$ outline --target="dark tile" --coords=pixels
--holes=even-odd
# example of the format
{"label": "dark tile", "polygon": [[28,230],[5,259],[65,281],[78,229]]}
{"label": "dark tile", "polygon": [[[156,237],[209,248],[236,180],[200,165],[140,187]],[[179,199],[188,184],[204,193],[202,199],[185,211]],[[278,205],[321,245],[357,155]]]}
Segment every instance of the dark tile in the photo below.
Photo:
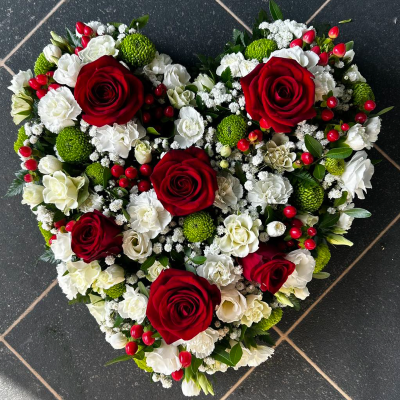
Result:
{"label": "dark tile", "polygon": [[398,378],[400,345],[398,338],[400,314],[400,248],[397,240],[400,234],[399,221],[338,284],[294,331],[291,336],[294,342],[329,376],[354,399],[373,400],[394,400],[399,398],[400,382]]}
{"label": "dark tile", "polygon": [[284,342],[277,348],[273,357],[264,364],[256,368],[254,372],[229,396],[230,400],[260,399],[279,400],[313,400],[317,399],[322,400],[338,400],[343,398],[335,389],[288,344]]}
{"label": "dark tile", "polygon": [[0,356],[1,360],[0,367],[0,398],[6,400],[50,400],[55,398],[31,373],[11,352],[3,343],[0,343]]}
{"label": "dark tile", "polygon": [[12,76],[2,67],[0,72],[0,97],[3,101],[0,110],[0,116],[2,123],[2,144],[0,148],[0,156],[2,167],[2,176],[0,190],[0,207],[2,214],[0,228],[0,262],[2,266],[0,270],[0,291],[3,299],[0,305],[0,332],[4,332],[7,327],[26,309],[35,298],[41,294],[56,276],[55,266],[37,261],[44,250],[44,241],[37,227],[36,220],[28,206],[21,204],[21,196],[9,198],[3,196],[14,178],[14,173],[20,169],[20,160],[13,150],[13,143],[16,139],[18,129],[14,124],[10,115],[11,94],[7,87]]}

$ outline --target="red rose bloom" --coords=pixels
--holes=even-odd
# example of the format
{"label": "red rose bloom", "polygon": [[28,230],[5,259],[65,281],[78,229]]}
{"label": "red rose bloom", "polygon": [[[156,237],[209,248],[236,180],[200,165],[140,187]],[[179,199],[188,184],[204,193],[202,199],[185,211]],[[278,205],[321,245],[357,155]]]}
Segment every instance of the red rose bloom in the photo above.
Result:
{"label": "red rose bloom", "polygon": [[244,258],[238,260],[243,268],[243,275],[248,280],[260,283],[262,291],[268,291],[274,295],[282,286],[295,269],[295,264],[285,259],[284,258],[285,253],[280,253],[278,249],[275,246],[266,244],[261,244],[259,249],[254,253],[250,254]]}
{"label": "red rose bloom", "polygon": [[116,124],[124,124],[131,120],[143,104],[144,94],[143,84],[134,74],[121,64],[112,56],[102,56],[97,60],[82,67],[78,76],[74,92],[75,98],[83,111],[83,120],[92,125],[99,126]]}
{"label": "red rose bloom", "polygon": [[147,307],[147,316],[153,326],[160,334],[168,345],[180,339],[189,340],[209,327],[212,320],[215,307],[220,304],[221,298],[220,291],[216,285],[212,285],[205,279],[196,275],[191,272],[173,269],[168,269],[163,271],[153,283],[150,288],[150,294]]}
{"label": "red rose bloom", "polygon": [[315,85],[312,74],[295,60],[276,57],[272,57],[266,64],[261,63],[250,73],[241,80],[241,85],[245,96],[246,106],[246,110],[253,119],[259,121],[263,128],[272,128],[277,132],[289,133],[295,125],[304,120],[310,119],[316,116],[316,112],[314,108],[315,90]]}
{"label": "red rose bloom", "polygon": [[71,233],[72,237],[72,249],[74,253],[86,263],[120,253],[122,249],[122,229],[111,219],[96,211],[84,214],[74,225]]}
{"label": "red rose bloom", "polygon": [[218,188],[216,176],[216,172],[212,168],[208,157],[205,151],[195,147],[184,150],[172,150],[167,153],[156,166],[151,176],[151,179],[158,198],[166,209],[174,216],[181,216],[190,214],[205,209],[213,204],[215,197],[215,193]]}

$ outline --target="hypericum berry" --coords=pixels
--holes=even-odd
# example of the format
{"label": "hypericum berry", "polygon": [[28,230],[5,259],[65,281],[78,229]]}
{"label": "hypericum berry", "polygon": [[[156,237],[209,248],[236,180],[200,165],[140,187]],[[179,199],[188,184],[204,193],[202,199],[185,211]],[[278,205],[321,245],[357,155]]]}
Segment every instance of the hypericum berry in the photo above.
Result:
{"label": "hypericum berry", "polygon": [[33,179],[32,175],[28,173],[29,174],[24,175],[24,181],[27,183],[29,183],[33,181]]}
{"label": "hypericum berry", "polygon": [[152,172],[152,167],[148,164],[144,164],[142,165],[141,165],[140,169],[140,173],[144,176],[150,176]]}
{"label": "hypericum berry", "polygon": [[367,119],[367,115],[365,113],[361,112],[355,115],[355,121],[358,123],[363,124]]}
{"label": "hypericum berry", "polygon": [[150,346],[155,342],[155,338],[154,338],[151,336],[155,333],[151,331],[146,331],[148,332],[144,332],[142,336],[142,340],[145,345]]}
{"label": "hypericum berry", "polygon": [[165,94],[167,89],[165,85],[161,83],[162,84],[160,84],[155,88],[154,93],[157,97],[161,97],[162,96]]}
{"label": "hypericum berry", "polygon": [[191,363],[192,359],[192,356],[190,352],[186,351],[181,351],[179,354],[179,360],[184,368],[189,367]]}
{"label": "hypericum berry", "polygon": [[329,131],[328,130],[327,136],[327,140],[331,142],[333,142],[337,141],[340,137],[340,135],[338,131],[334,129],[333,129]]}
{"label": "hypericum berry", "polygon": [[152,105],[154,102],[154,98],[152,94],[148,94],[146,95],[144,100],[145,104],[150,105]]}
{"label": "hypericum berry", "polygon": [[316,228],[312,227],[311,227],[307,229],[307,234],[312,237],[316,235],[317,233],[317,232]]}
{"label": "hypericum berry", "polygon": [[306,152],[301,155],[301,159],[305,165],[309,165],[313,163],[314,159],[314,158],[311,153],[307,152]]}
{"label": "hypericum berry", "polygon": [[329,56],[327,52],[324,52],[320,54],[319,57],[318,65],[322,66],[326,66],[328,64]]}
{"label": "hypericum berry", "polygon": [[137,169],[131,166],[125,169],[125,176],[130,179],[134,179],[136,178],[138,173]]}
{"label": "hypericum berry", "polygon": [[120,176],[124,174],[124,169],[121,165],[115,164],[111,169],[111,173],[115,178],[119,178]]}
{"label": "hypericum berry", "polygon": [[62,86],[56,83],[54,83],[48,86],[48,90],[56,90]]}
{"label": "hypericum berry", "polygon": [[93,33],[93,29],[89,26],[86,25],[84,28],[83,33],[86,36],[91,36]]}
{"label": "hypericum berry", "polygon": [[120,180],[119,178],[118,185],[123,188],[124,188],[128,187],[130,183],[129,182],[127,178],[121,178]]}
{"label": "hypericum berry", "polygon": [[258,133],[257,135],[256,131],[253,131],[249,133],[248,138],[249,141],[253,142],[258,140]]}
{"label": "hypericum berry", "polygon": [[296,47],[297,46],[302,47],[303,43],[303,40],[299,38],[294,40],[290,43],[290,48]]}
{"label": "hypericum berry", "polygon": [[47,84],[48,82],[48,77],[46,75],[42,74],[36,76],[36,81],[42,86]]}
{"label": "hypericum berry", "polygon": [[81,43],[83,48],[86,48],[91,39],[89,36],[82,36],[81,39]]}
{"label": "hypericum berry", "polygon": [[171,375],[172,379],[174,379],[176,381],[180,381],[183,377],[184,373],[183,369],[180,369],[180,370],[172,372]]}
{"label": "hypericum berry", "polygon": [[291,226],[293,227],[300,228],[303,226],[303,222],[300,220],[295,218],[295,220],[294,218],[291,222]]}
{"label": "hypericum berry", "polygon": [[333,96],[332,96],[327,99],[327,106],[330,108],[335,108],[337,106],[338,102],[337,98]]}
{"label": "hypericum berry", "polygon": [[164,114],[166,117],[171,118],[174,116],[174,108],[171,106],[169,106],[164,109]]}
{"label": "hypericum berry", "polygon": [[48,91],[49,90],[44,89],[40,89],[36,91],[36,96],[40,99],[46,95]]}
{"label": "hypericum berry", "polygon": [[290,219],[295,217],[294,216],[297,214],[297,209],[293,206],[286,206],[283,210],[283,215],[284,213],[285,217]]}
{"label": "hypericum berry", "polygon": [[83,34],[84,33],[84,29],[86,25],[83,22],[79,21],[77,22],[76,23],[76,29],[79,34]]}
{"label": "hypericum berry", "polygon": [[344,132],[348,131],[350,128],[349,124],[345,123],[344,122],[341,126],[341,130]]}
{"label": "hypericum berry", "polygon": [[54,227],[59,230],[61,227],[65,226],[65,222],[66,222],[65,218],[56,222],[54,222]]}
{"label": "hypericum berry", "polygon": [[47,71],[46,74],[46,76],[51,77],[55,76],[54,75],[54,72],[56,71]]}
{"label": "hypericum berry", "polygon": [[30,87],[35,90],[37,90],[41,88],[41,86],[38,81],[34,78],[30,78],[28,82]]}
{"label": "hypericum berry", "polygon": [[328,33],[329,38],[334,39],[338,37],[339,35],[339,28],[336,26],[335,26],[331,28]]}
{"label": "hypericum berry", "polygon": [[149,181],[147,180],[141,180],[138,184],[138,190],[141,192],[146,192],[150,190],[151,186]]}
{"label": "hypericum berry", "polygon": [[136,339],[140,339],[142,337],[143,333],[143,326],[138,324],[131,326],[130,334],[131,336],[132,337]]}
{"label": "hypericum berry", "polygon": [[30,157],[32,153],[32,149],[30,147],[26,146],[22,146],[18,151],[21,156],[26,157]]}
{"label": "hypericum berry", "polygon": [[77,46],[74,51],[75,55],[76,55],[78,56],[80,51],[84,50],[83,49],[83,47],[79,46]]}
{"label": "hypericum berry", "polygon": [[148,124],[151,120],[151,114],[148,112],[144,112],[142,116],[143,122],[144,124]]}
{"label": "hypericum berry", "polygon": [[156,119],[161,119],[163,115],[163,111],[162,107],[157,107],[155,110],[154,115]]}
{"label": "hypericum berry", "polygon": [[324,109],[321,114],[321,116],[322,120],[326,122],[332,120],[334,116],[334,114],[332,110],[328,109]]}
{"label": "hypericum berry", "polygon": [[291,228],[289,233],[290,233],[291,238],[295,239],[299,239],[302,235],[302,232],[300,228],[296,227],[293,227]]}
{"label": "hypericum berry", "polygon": [[38,163],[37,162],[35,159],[30,159],[26,161],[25,160],[24,166],[25,164],[26,169],[30,171],[34,171],[37,170]]}
{"label": "hypericum berry", "polygon": [[312,239],[306,239],[304,243],[305,248],[308,250],[314,250],[316,248],[316,244],[314,240]]}
{"label": "hypericum berry", "polygon": [[130,341],[132,342],[128,342],[125,347],[126,353],[128,355],[132,356],[137,353],[138,348],[138,344],[136,342]]}
{"label": "hypericum berry", "polygon": [[369,112],[369,111],[373,111],[376,107],[376,103],[372,100],[367,100],[364,104],[364,109]]}
{"label": "hypericum berry", "polygon": [[72,230],[74,226],[76,223],[76,221],[72,220],[73,221],[69,221],[65,226],[65,230],[68,232],[72,232]]}
{"label": "hypericum berry", "polygon": [[52,235],[49,240],[49,244],[50,246],[53,242],[53,241],[57,239],[57,236],[56,235]]}
{"label": "hypericum berry", "polygon": [[245,139],[240,139],[237,144],[237,148],[241,151],[244,152],[248,150],[250,146],[250,144],[249,140]]}
{"label": "hypericum berry", "polygon": [[308,44],[311,44],[314,40],[316,35],[314,30],[313,29],[306,31],[303,35],[303,41]]}
{"label": "hypericum berry", "polygon": [[334,46],[333,50],[333,54],[340,58],[344,56],[346,53],[346,45],[343,43],[341,43]]}
{"label": "hypericum berry", "polygon": [[286,245],[289,247],[294,247],[295,246],[295,242],[292,240],[290,240],[286,242]]}
{"label": "hypericum berry", "polygon": [[319,55],[321,54],[321,50],[320,46],[315,46],[311,48],[311,52],[312,50],[315,54]]}

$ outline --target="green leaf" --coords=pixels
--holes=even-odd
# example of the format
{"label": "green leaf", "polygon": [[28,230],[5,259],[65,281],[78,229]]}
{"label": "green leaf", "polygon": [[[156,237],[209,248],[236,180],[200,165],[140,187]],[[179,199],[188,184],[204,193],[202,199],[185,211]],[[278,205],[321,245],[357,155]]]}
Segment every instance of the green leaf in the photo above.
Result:
{"label": "green leaf", "polygon": [[345,191],[343,193],[342,191],[342,196],[339,198],[334,200],[334,207],[337,207],[345,203],[347,198],[348,193],[349,192]]}
{"label": "green leaf", "polygon": [[47,262],[55,264],[57,263],[57,260],[55,259],[53,251],[49,248],[48,247],[45,251],[39,258],[40,261]]}
{"label": "green leaf", "polygon": [[305,138],[305,143],[306,147],[311,154],[315,157],[321,157],[323,150],[321,143],[310,135],[306,133]]}
{"label": "green leaf", "polygon": [[91,300],[89,295],[82,295],[79,293],[78,293],[75,298],[69,301],[68,302],[69,305],[71,305],[79,303],[87,304],[91,303]]}
{"label": "green leaf", "polygon": [[324,214],[322,218],[320,220],[318,226],[321,229],[327,228],[332,226],[336,224],[338,221],[340,217],[340,213],[330,214],[326,213],[328,214]]}
{"label": "green leaf", "polygon": [[178,252],[176,250],[172,250],[170,253],[173,260],[178,261],[176,262],[183,263],[184,261],[184,253]]}
{"label": "green leaf", "polygon": [[326,169],[325,168],[323,165],[319,164],[317,164],[314,169],[313,174],[313,175],[316,179],[321,180],[324,178]]}
{"label": "green leaf", "polygon": [[14,179],[7,191],[7,192],[4,197],[10,197],[18,195],[22,193],[25,184],[24,177],[28,172],[29,171],[23,170],[22,170],[15,173],[16,179]]}
{"label": "green leaf", "polygon": [[339,24],[343,24],[352,22],[352,19],[349,19],[345,20],[339,21]]}
{"label": "green leaf", "polygon": [[265,224],[263,225],[267,225],[269,223],[274,221],[275,220],[274,213],[274,209],[270,206],[266,206],[264,213],[266,216]]}
{"label": "green leaf", "polygon": [[137,30],[142,29],[147,24],[149,19],[149,15],[146,14],[141,17],[132,20],[128,28],[129,29],[133,28]]}
{"label": "green leaf", "polygon": [[344,213],[352,217],[357,218],[369,218],[371,215],[372,214],[368,211],[364,209],[360,208],[352,208],[354,209],[345,210]]}
{"label": "green leaf", "polygon": [[212,355],[213,358],[229,366],[234,366],[234,365],[231,360],[230,355],[229,353],[224,350],[221,349],[216,347]]}
{"label": "green leaf", "polygon": [[202,359],[196,358],[193,354],[192,357],[191,364],[190,366],[192,370],[193,373],[195,374],[198,370],[203,361]]}
{"label": "green leaf", "polygon": [[149,293],[147,289],[144,285],[143,282],[139,281],[138,283],[138,287],[141,293],[147,297],[149,297]]}
{"label": "green leaf", "polygon": [[193,372],[191,368],[185,368],[184,371],[184,378],[186,381],[190,381],[193,377]]}
{"label": "green leaf", "polygon": [[293,294],[290,294],[289,299],[293,305],[294,309],[297,311],[301,310],[299,309],[301,308],[299,299]]}
{"label": "green leaf", "polygon": [[243,185],[246,181],[246,176],[242,169],[241,163],[237,162],[235,164],[235,174],[236,176],[240,181]]}
{"label": "green leaf", "polygon": [[119,315],[118,313],[117,316],[115,320],[114,326],[112,327],[116,328],[118,327],[123,323],[124,319],[124,318]]}
{"label": "green leaf", "polygon": [[146,270],[151,267],[154,263],[156,259],[156,257],[157,256],[153,255],[148,258],[141,264],[141,268],[140,269],[144,271],[148,271]]}
{"label": "green leaf", "polygon": [[103,188],[106,188],[108,186],[108,182],[111,178],[112,176],[110,168],[106,167],[105,166],[103,173]]}
{"label": "green leaf", "polygon": [[311,187],[319,185],[311,175],[310,173],[304,170],[295,170],[288,176],[291,178],[299,181],[305,187]]}
{"label": "green leaf", "polygon": [[313,278],[323,280],[321,279],[326,279],[330,277],[330,273],[321,271],[322,272],[318,272],[313,274]]}
{"label": "green leaf", "polygon": [[351,42],[347,42],[346,45],[346,51],[348,51],[352,50],[354,45],[354,41],[349,41]]}
{"label": "green leaf", "polygon": [[234,366],[239,362],[242,357],[243,351],[241,346],[240,343],[235,344],[230,351],[230,359],[232,363]]}
{"label": "green leaf", "polygon": [[349,157],[352,154],[353,150],[349,147],[337,147],[339,148],[334,148],[328,151],[328,152],[325,156],[329,158],[342,159]]}
{"label": "green leaf", "polygon": [[353,246],[353,242],[352,242],[340,235],[339,235],[331,233],[329,234],[328,234],[326,238],[328,242],[334,245],[342,245]]}
{"label": "green leaf", "polygon": [[382,159],[373,159],[375,160],[371,160],[371,163],[374,165],[376,165],[382,162]]}
{"label": "green leaf", "polygon": [[68,42],[74,46],[74,47],[78,47],[82,46],[81,41],[76,35],[67,28],[66,29],[67,34],[66,34]]}
{"label": "green leaf", "polygon": [[125,354],[115,358],[114,359],[107,362],[104,366],[108,366],[116,363],[130,360],[135,359],[143,359],[144,357],[144,352],[145,351],[141,350],[134,355],[133,356]]}
{"label": "green leaf", "polygon": [[212,395],[214,395],[213,387],[212,386],[205,375],[206,374],[201,373],[197,373],[197,381],[204,393],[207,395],[210,393]]}
{"label": "green leaf", "polygon": [[160,136],[160,134],[156,129],[152,127],[149,127],[146,129],[147,133],[154,135]]}
{"label": "green leaf", "polygon": [[200,265],[205,263],[203,262],[205,262],[207,258],[203,256],[196,256],[190,260],[193,262],[195,262],[193,263]]}
{"label": "green leaf", "polygon": [[295,307],[294,306],[293,304],[285,294],[278,292],[274,294],[274,295],[279,302],[283,304],[287,305],[291,307]]}
{"label": "green leaf", "polygon": [[196,274],[196,270],[193,266],[189,264],[185,264],[185,267],[186,271],[192,272],[192,273]]}
{"label": "green leaf", "polygon": [[270,0],[269,3],[269,9],[272,17],[274,21],[279,20],[283,20],[283,15],[280,9],[276,3],[272,0]]}
{"label": "green leaf", "polygon": [[384,114],[390,111],[395,107],[393,106],[389,106],[391,107],[388,107],[382,110],[376,114],[368,116],[370,117],[370,118],[383,115]]}
{"label": "green leaf", "polygon": [[167,267],[169,263],[169,258],[165,255],[161,255],[158,259],[159,262],[165,267]]}
{"label": "green leaf", "polygon": [[185,90],[188,90],[193,92],[196,93],[198,92],[198,87],[192,84],[191,85],[187,85],[185,88]]}
{"label": "green leaf", "polygon": [[228,67],[222,72],[221,77],[221,79],[224,84],[232,79],[232,75],[230,67]]}

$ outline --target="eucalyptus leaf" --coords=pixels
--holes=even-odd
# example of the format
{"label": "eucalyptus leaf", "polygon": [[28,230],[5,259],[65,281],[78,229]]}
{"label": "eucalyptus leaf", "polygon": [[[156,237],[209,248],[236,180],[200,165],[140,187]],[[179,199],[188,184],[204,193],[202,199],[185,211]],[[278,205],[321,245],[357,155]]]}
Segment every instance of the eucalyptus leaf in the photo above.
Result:
{"label": "eucalyptus leaf", "polygon": [[338,221],[340,217],[340,213],[330,214],[326,213],[328,214],[324,214],[322,218],[320,220],[318,226],[321,229],[327,228],[332,226],[336,224]]}
{"label": "eucalyptus leaf", "polygon": [[349,209],[344,211],[344,213],[352,217],[357,218],[369,218],[371,215],[372,214],[368,211],[364,209],[360,208],[352,208],[354,209]]}
{"label": "eucalyptus leaf", "polygon": [[321,279],[326,279],[330,277],[330,273],[321,271],[322,272],[318,272],[313,274],[313,278],[323,280]]}
{"label": "eucalyptus leaf", "polygon": [[200,265],[205,263],[203,262],[205,262],[207,258],[203,256],[196,256],[190,260],[193,262],[195,262],[193,263]]}

